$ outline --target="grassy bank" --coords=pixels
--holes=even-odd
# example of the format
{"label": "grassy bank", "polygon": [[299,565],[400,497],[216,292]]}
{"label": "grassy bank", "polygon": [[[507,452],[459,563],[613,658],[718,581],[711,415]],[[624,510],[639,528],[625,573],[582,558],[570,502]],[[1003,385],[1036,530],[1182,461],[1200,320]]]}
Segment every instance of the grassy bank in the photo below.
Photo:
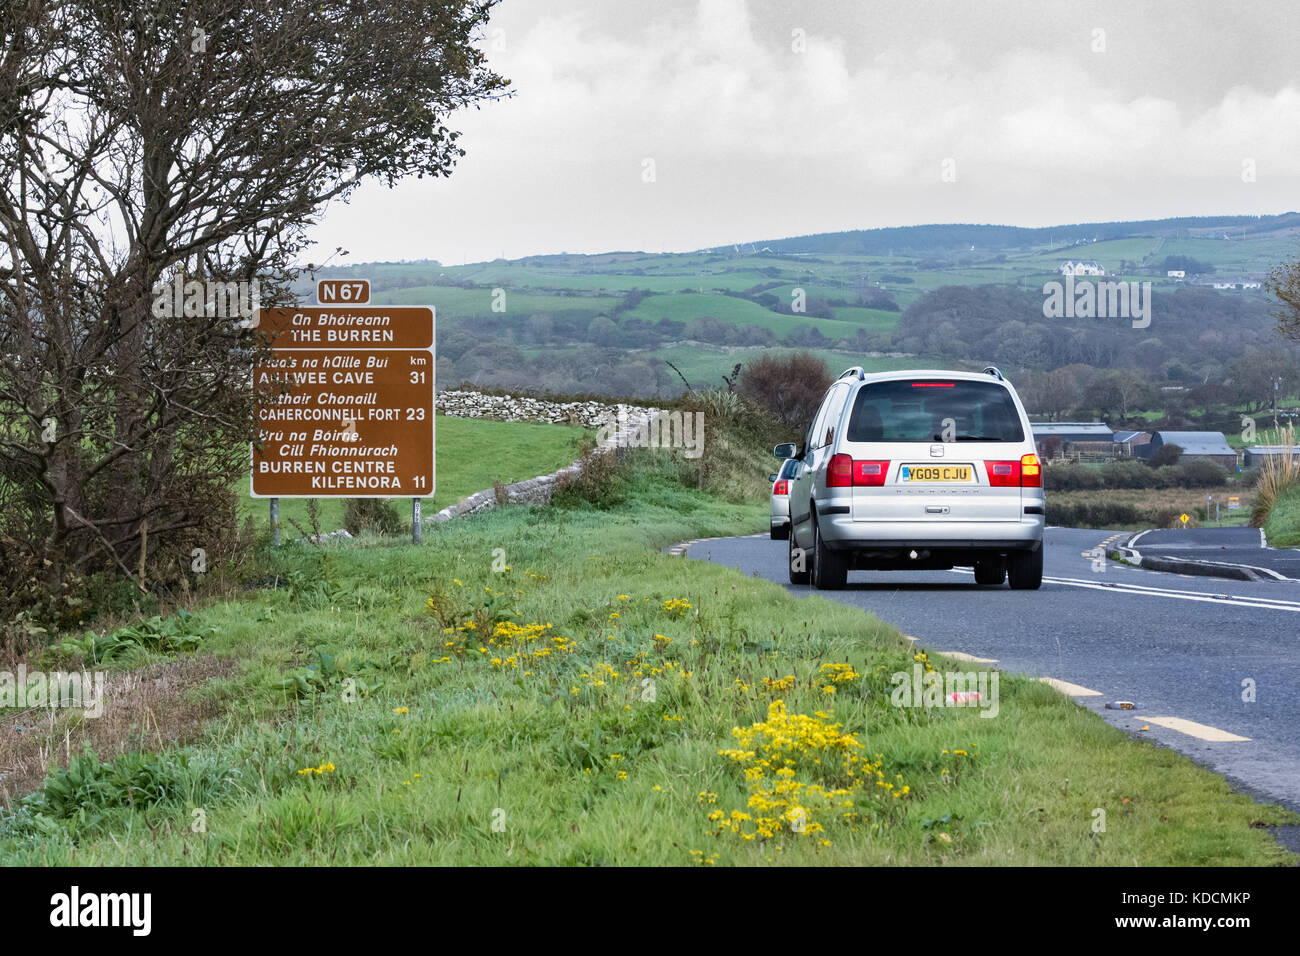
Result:
{"label": "grassy bank", "polygon": [[[203,610],[185,623],[188,647],[236,665],[186,693],[221,714],[187,747],[85,759],[0,816],[0,863],[149,864],[941,864],[1272,864],[1290,859],[1256,823],[1295,819],[1231,792],[1223,780],[1173,752],[1135,741],[1040,683],[1001,675],[998,715],[984,720],[977,709],[891,706],[889,674],[952,665],[915,649],[889,624],[822,597],[795,598],[779,585],[659,553],[659,547],[684,538],[753,532],[765,526],[764,505],[730,505],[683,487],[655,466],[640,471],[610,508],[503,509],[438,528],[420,549],[394,540],[363,539],[341,547],[281,549],[270,586]],[[176,651],[133,649],[122,658],[135,668],[176,658]],[[153,748],[151,736],[129,738],[128,748]],[[1107,811],[1105,832],[1093,833],[1098,808]],[[61,753],[65,727],[48,728]]]}
{"label": "grassy bank", "polygon": [[[571,463],[578,455],[576,443],[585,430],[579,427],[525,422],[505,422],[438,415],[436,419],[436,487],[434,496],[424,500],[424,514],[429,515],[471,494],[491,487],[497,479],[507,484],[552,472]],[[280,500],[280,519],[284,535],[297,536],[293,521],[308,532],[307,499],[285,499]],[[344,498],[320,498],[320,529],[330,531],[343,527]],[[240,487],[244,513],[252,516],[258,527],[270,525],[267,499],[252,499],[246,480]],[[409,519],[409,504],[402,512]]]}
{"label": "grassy bank", "polygon": [[[1060,526],[1117,529],[1157,528],[1181,526],[1177,516],[1186,512],[1190,517],[1189,525],[1214,527],[1243,526],[1250,524],[1253,502],[1253,490],[1234,486],[1207,488],[1115,489],[1068,491],[1047,491],[1048,523]],[[1240,508],[1229,510],[1227,499],[1235,494],[1239,499]],[[1219,508],[1216,522],[1213,503],[1207,511],[1207,495],[1212,495]]]}
{"label": "grassy bank", "polygon": [[1264,530],[1270,544],[1275,547],[1300,547],[1300,485],[1297,485],[1281,496],[1273,505],[1264,524]]}

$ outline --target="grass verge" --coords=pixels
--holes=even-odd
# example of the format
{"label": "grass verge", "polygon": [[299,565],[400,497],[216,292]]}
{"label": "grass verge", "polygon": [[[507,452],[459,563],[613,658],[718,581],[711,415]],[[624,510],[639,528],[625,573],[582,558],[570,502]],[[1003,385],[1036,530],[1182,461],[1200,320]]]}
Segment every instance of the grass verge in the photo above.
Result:
{"label": "grass verge", "polygon": [[973,708],[892,706],[890,674],[949,665],[913,647],[890,625],[818,595],[796,600],[783,587],[724,568],[660,555],[659,548],[678,539],[755,532],[765,521],[764,505],[724,503],[676,483],[667,466],[643,466],[626,480],[622,504],[598,508],[504,508],[432,531],[423,547],[370,538],[340,547],[281,549],[272,587],[202,610],[200,652],[239,659],[238,670],[210,682],[207,693],[224,708],[201,741],[151,754],[85,756],[0,817],[0,864],[765,864],[1267,865],[1293,861],[1258,824],[1295,821],[1295,816],[1234,793],[1222,779],[1169,750],[1134,740],[1040,683],[1001,674],[998,715],[986,720]]}
{"label": "grass verge", "polygon": [[[576,443],[586,431],[580,427],[543,423],[494,421],[438,415],[436,419],[437,451],[435,496],[424,501],[423,511],[426,516],[469,495],[492,487],[495,479],[508,484],[556,471],[572,462],[577,456]],[[281,534],[291,538],[298,535],[293,522],[310,533],[306,499],[280,499]],[[327,532],[344,527],[345,497],[319,498],[321,530]],[[252,498],[246,481],[241,484],[242,513],[252,516],[258,529],[269,527],[268,500]],[[409,506],[402,511],[409,523]]]}
{"label": "grass verge", "polygon": [[1300,547],[1300,485],[1293,485],[1288,491],[1274,501],[1263,527],[1270,545],[1274,547]]}

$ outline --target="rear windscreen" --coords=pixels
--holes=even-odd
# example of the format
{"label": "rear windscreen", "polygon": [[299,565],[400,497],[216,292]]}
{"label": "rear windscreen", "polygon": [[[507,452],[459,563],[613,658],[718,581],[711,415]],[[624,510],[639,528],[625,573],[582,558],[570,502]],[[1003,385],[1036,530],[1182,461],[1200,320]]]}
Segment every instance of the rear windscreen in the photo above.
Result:
{"label": "rear windscreen", "polygon": [[787,459],[779,474],[779,477],[788,479],[794,476],[798,463],[798,459]]}
{"label": "rear windscreen", "polygon": [[849,442],[1023,441],[1024,435],[1016,407],[1008,389],[994,382],[949,381],[938,379],[920,379],[877,383],[863,386],[856,396],[847,435]]}

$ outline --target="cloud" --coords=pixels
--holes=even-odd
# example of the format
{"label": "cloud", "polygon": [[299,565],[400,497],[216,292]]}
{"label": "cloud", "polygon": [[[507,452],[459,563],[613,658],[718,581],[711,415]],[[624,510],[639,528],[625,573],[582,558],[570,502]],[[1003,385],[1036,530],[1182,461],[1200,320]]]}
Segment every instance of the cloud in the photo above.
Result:
{"label": "cloud", "polygon": [[[458,118],[469,154],[449,181],[404,184],[391,194],[367,186],[350,206],[331,209],[319,236],[347,236],[355,258],[435,257],[450,261],[560,251],[598,251],[618,248],[675,249],[841,228],[962,220],[1031,224],[1213,212],[1282,211],[1300,179],[1300,91],[1289,82],[1269,91],[1240,82],[1197,107],[1123,85],[1107,58],[1134,54],[1062,55],[1019,41],[985,57],[964,56],[958,40],[909,26],[902,14],[888,23],[892,37],[865,56],[854,33],[808,28],[804,52],[795,52],[790,24],[757,20],[744,0],[704,0],[693,7],[669,7],[630,30],[562,8],[505,27],[506,49],[492,53],[494,66],[513,81],[517,96]],[[392,216],[408,222],[412,211],[427,210],[423,232],[392,229]],[[1243,192],[1241,169],[1244,158],[1255,160],[1259,181]],[[642,181],[645,159],[654,159],[656,180]],[[956,182],[943,181],[944,161],[956,170]]]}

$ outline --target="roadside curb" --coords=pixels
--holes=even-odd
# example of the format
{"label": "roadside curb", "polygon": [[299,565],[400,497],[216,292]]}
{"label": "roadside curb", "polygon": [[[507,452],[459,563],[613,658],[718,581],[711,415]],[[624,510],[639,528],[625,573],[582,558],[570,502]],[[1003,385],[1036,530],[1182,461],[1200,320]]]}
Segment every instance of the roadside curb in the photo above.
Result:
{"label": "roadside curb", "polygon": [[1236,563],[1191,559],[1175,558],[1165,555],[1155,556],[1145,555],[1132,546],[1146,531],[1129,537],[1127,542],[1108,552],[1109,558],[1153,571],[1215,577],[1245,581],[1290,581],[1294,580],[1270,569]]}
{"label": "roadside curb", "polygon": [[675,557],[686,557],[686,551],[693,545],[711,541],[724,540],[737,537],[742,538],[769,538],[769,534],[765,532],[759,532],[748,535],[729,535],[694,539],[683,541],[662,549],[662,553]]}
{"label": "roadside curb", "polygon": [[[588,456],[549,474],[539,476],[503,486],[505,502],[499,502],[495,488],[487,488],[474,493],[424,519],[424,524],[440,524],[452,519],[477,513],[491,509],[502,503],[517,504],[544,504],[549,502],[562,478],[579,476],[585,462],[605,454],[621,454],[629,444],[629,433],[620,430],[607,438]],[[661,413],[658,409],[644,414],[638,414],[639,410],[629,406],[616,406],[620,409],[632,409],[630,425],[652,427]]]}

